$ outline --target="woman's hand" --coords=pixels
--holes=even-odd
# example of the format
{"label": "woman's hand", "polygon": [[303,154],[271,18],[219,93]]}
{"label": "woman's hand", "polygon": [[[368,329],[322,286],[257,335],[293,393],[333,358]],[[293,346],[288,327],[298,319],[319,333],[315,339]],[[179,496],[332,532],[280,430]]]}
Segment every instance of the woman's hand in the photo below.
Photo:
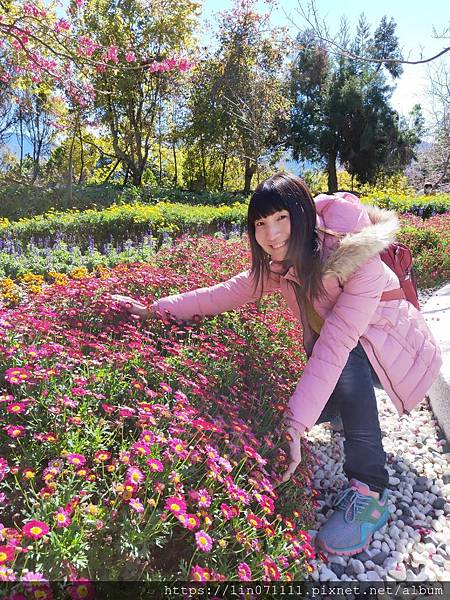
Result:
{"label": "woman's hand", "polygon": [[301,461],[301,435],[299,431],[292,424],[291,426],[287,421],[285,433],[289,446],[290,462],[287,469],[282,478],[281,483],[288,481],[297,468]]}
{"label": "woman's hand", "polygon": [[150,315],[152,311],[142,303],[128,296],[117,294],[111,295],[112,299],[119,303],[119,305],[133,315],[137,315],[139,317],[143,319],[147,319]]}

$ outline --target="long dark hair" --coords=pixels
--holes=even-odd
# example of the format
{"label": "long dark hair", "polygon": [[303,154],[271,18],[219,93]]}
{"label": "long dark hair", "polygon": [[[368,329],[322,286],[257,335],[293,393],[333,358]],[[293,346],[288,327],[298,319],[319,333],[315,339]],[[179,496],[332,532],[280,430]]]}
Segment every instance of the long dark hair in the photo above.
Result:
{"label": "long dark hair", "polygon": [[325,291],[322,283],[319,239],[316,228],[316,207],[310,190],[302,179],[286,172],[280,171],[259,184],[252,196],[248,207],[247,224],[252,256],[252,272],[255,276],[256,286],[262,285],[263,278],[269,274],[270,266],[270,257],[256,241],[255,232],[255,221],[285,209],[290,213],[291,232],[288,248],[283,264],[286,271],[293,266],[302,286],[294,286],[298,302],[304,293],[311,299],[324,295]]}

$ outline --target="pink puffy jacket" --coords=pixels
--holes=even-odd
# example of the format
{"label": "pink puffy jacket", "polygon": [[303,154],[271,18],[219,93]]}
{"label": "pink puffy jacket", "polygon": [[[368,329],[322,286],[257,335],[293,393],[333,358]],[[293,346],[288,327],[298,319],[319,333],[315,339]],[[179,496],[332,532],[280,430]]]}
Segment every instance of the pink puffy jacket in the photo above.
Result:
{"label": "pink puffy jacket", "polygon": [[[422,315],[406,300],[379,301],[383,292],[400,288],[397,276],[379,259],[379,253],[393,241],[399,225],[396,213],[362,205],[356,197],[347,193],[340,193],[333,196],[319,195],[315,200],[317,212],[317,223],[322,244],[323,283],[328,296],[314,301],[314,309],[325,321],[318,338],[314,337],[289,281],[298,281],[292,268],[285,274],[277,273],[275,263],[271,273],[263,283],[263,294],[279,290],[295,316],[303,323],[305,348],[310,356],[301,378],[290,400],[288,414],[301,433],[313,426],[333,391],[352,350],[360,340],[369,360],[400,415],[411,411],[425,396],[439,372],[441,364],[440,351]],[[254,279],[250,271],[245,271],[220,284],[160,299],[152,306],[160,312],[167,311],[180,320],[190,319],[195,315],[205,316],[218,314],[257,300],[261,294],[254,291]],[[321,231],[325,229],[344,234],[340,238]]]}

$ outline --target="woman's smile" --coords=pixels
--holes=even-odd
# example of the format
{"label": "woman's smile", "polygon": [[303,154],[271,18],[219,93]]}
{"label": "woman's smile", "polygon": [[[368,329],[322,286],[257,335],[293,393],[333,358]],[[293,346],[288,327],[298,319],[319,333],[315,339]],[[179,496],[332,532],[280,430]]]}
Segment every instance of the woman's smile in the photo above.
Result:
{"label": "woman's smile", "polygon": [[291,232],[290,214],[288,210],[280,210],[264,218],[258,219],[255,223],[255,237],[258,244],[262,247],[265,252],[271,256],[273,260],[280,261],[284,259],[288,248]]}

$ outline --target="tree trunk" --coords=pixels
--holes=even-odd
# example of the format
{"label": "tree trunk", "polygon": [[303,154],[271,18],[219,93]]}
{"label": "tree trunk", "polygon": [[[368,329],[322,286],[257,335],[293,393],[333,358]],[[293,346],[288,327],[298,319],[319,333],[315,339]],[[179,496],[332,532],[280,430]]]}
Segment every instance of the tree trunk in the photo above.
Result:
{"label": "tree trunk", "polygon": [[68,171],[67,178],[68,176],[67,187],[67,207],[70,207],[72,205],[73,193],[73,151],[75,142],[76,134],[76,129],[72,138],[69,152],[68,163]]}
{"label": "tree trunk", "polygon": [[20,106],[19,112],[19,116],[20,138],[20,154],[19,171],[20,177],[22,176],[22,172],[24,155],[24,142],[23,121],[23,116],[22,109]]}
{"label": "tree trunk", "polygon": [[250,193],[251,185],[251,181],[256,171],[256,167],[257,167],[256,163],[247,157],[245,160],[244,186],[243,194],[247,195]]}
{"label": "tree trunk", "polygon": [[135,169],[132,173],[132,180],[133,186],[137,187],[141,187],[142,183],[143,168]]}
{"label": "tree trunk", "polygon": [[103,184],[106,184],[112,175],[113,175],[121,161],[119,160],[117,160],[115,164],[108,174],[106,178],[104,179]]}
{"label": "tree trunk", "polygon": [[81,126],[79,126],[78,129],[80,145],[80,172],[78,182],[80,186],[83,180],[84,170],[84,155],[83,140],[82,135]]}
{"label": "tree trunk", "polygon": [[328,156],[327,162],[328,182],[328,193],[335,193],[338,189],[337,175],[336,166],[336,153],[331,152]]}
{"label": "tree trunk", "polygon": [[202,173],[203,180],[202,183],[202,189],[205,190],[207,189],[207,179],[206,160],[204,151],[203,140],[200,146],[201,155]]}
{"label": "tree trunk", "polygon": [[174,175],[173,182],[176,187],[178,183],[177,160],[175,143],[173,141],[172,143],[172,147],[174,163]]}
{"label": "tree trunk", "polygon": [[222,162],[222,167],[220,185],[220,191],[222,192],[224,188],[224,181],[226,170],[226,165],[228,156],[226,155],[225,155]]}
{"label": "tree trunk", "polygon": [[159,169],[159,175],[158,182],[159,180],[159,185],[161,185],[162,179],[162,151],[161,138],[159,138],[158,143],[158,149]]}

